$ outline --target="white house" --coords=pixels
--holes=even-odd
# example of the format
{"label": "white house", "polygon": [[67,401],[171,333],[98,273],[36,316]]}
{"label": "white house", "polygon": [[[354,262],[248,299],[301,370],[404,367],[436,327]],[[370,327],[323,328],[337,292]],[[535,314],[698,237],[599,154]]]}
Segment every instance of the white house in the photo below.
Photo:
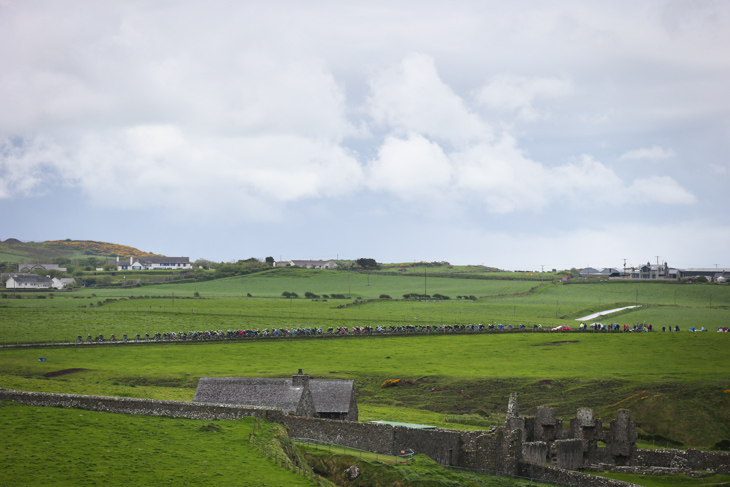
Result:
{"label": "white house", "polygon": [[52,280],[47,277],[35,275],[17,275],[9,277],[4,286],[8,289],[48,289],[52,287]]}
{"label": "white house", "polygon": [[338,266],[334,260],[322,261],[324,260],[293,260],[287,261],[276,262],[275,266],[279,267],[292,266],[311,269],[321,269],[334,270],[338,268]]}
{"label": "white house", "polygon": [[109,261],[108,263],[117,266],[117,270],[188,270],[192,269],[192,265],[189,260],[189,257],[130,257],[128,262],[119,260],[119,256],[115,261]]}

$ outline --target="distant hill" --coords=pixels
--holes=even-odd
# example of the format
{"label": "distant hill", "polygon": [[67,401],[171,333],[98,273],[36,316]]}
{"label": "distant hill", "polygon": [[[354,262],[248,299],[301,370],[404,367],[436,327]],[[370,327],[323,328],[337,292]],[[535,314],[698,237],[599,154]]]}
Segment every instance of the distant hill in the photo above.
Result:
{"label": "distant hill", "polygon": [[23,242],[13,237],[0,242],[0,262],[14,262],[23,263],[40,262],[50,263],[53,259],[61,257],[72,259],[78,259],[88,257],[96,257],[111,258],[117,256],[121,257],[138,256],[155,256],[159,254],[142,251],[133,247],[117,244],[85,240],[74,240],[70,239],[40,242]]}

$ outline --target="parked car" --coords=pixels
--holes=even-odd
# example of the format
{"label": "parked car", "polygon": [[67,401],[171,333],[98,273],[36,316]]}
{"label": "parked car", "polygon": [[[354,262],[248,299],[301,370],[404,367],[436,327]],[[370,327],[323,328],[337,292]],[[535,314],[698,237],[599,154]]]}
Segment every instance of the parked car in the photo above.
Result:
{"label": "parked car", "polygon": [[565,325],[561,325],[551,329],[553,330],[551,331],[571,331],[571,329],[570,327]]}

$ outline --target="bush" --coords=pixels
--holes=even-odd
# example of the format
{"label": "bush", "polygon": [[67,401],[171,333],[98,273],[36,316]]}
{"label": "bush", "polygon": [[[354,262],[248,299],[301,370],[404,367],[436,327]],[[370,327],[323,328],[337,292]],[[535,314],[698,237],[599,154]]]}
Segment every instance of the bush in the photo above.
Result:
{"label": "bush", "polygon": [[436,293],[438,294],[434,294],[433,297],[434,299],[445,300],[449,300],[450,298],[449,296],[443,295]]}
{"label": "bush", "polygon": [[306,292],[305,293],[305,298],[310,299],[316,299],[320,297],[320,296],[316,294],[309,291],[308,291]]}
{"label": "bush", "polygon": [[388,295],[386,294],[382,294],[378,297],[381,299],[390,299],[392,298]]}
{"label": "bush", "polygon": [[299,297],[297,293],[294,292],[284,291],[282,294],[283,297],[293,299],[293,298],[297,298]]}

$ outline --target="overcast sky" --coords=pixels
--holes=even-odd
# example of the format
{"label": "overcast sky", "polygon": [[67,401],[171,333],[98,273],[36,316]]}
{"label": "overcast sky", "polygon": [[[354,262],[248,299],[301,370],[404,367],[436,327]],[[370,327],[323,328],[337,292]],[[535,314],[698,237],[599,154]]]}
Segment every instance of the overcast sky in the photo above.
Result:
{"label": "overcast sky", "polygon": [[128,1],[0,0],[0,238],[38,241],[70,238],[113,242],[167,255],[226,260],[273,256],[278,260],[372,257],[381,262],[445,260],[455,264],[483,264],[508,269],[615,267],[661,261],[677,267],[730,267],[730,2],[718,1],[366,1]]}

